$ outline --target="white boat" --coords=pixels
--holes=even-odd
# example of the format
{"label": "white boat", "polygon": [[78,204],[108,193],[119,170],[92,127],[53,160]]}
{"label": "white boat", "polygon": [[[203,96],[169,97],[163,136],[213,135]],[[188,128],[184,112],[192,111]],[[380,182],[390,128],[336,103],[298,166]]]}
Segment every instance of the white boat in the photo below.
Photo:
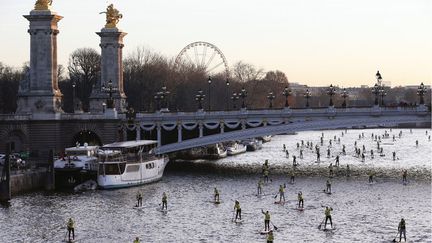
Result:
{"label": "white boat", "polygon": [[247,149],[247,151],[255,151],[261,149],[262,149],[262,141],[254,138],[250,139],[244,140],[243,139],[242,144],[246,145]]}
{"label": "white boat", "polygon": [[166,165],[168,162],[168,157],[164,156],[156,156],[153,154],[153,150],[157,145],[157,141],[153,140],[139,140],[137,141],[132,141],[118,142],[105,145],[99,149],[98,154],[99,169],[97,178],[98,186],[103,189],[109,189],[129,187],[145,184],[157,181],[161,179]]}
{"label": "white boat", "polygon": [[217,144],[207,147],[207,154],[205,157],[205,158],[210,159],[218,159],[227,157],[227,151],[222,144]]}
{"label": "white boat", "polygon": [[257,138],[261,140],[262,140],[263,143],[270,142],[271,141],[271,137],[273,136],[269,135],[268,136],[264,136]]}
{"label": "white boat", "polygon": [[235,142],[227,146],[227,152],[229,156],[230,156],[246,152],[247,147],[245,145]]}
{"label": "white boat", "polygon": [[65,149],[65,155],[61,158],[54,160],[55,184],[56,188],[72,188],[86,180],[92,179],[96,179],[97,172],[98,168],[98,164],[96,154],[99,146],[89,146],[85,143],[82,147],[78,144],[77,146],[68,148]]}

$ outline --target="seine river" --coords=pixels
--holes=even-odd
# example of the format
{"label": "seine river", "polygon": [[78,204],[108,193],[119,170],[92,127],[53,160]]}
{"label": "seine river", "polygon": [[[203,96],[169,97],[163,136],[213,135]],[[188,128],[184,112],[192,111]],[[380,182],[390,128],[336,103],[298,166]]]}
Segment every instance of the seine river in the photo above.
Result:
{"label": "seine river", "polygon": [[[349,130],[342,137],[342,131],[324,131],[326,144],[336,136],[341,139],[341,143],[334,142],[331,147],[332,155],[326,159],[327,144],[322,146],[322,163],[316,165],[313,152],[305,152],[303,160],[298,159],[300,172],[294,184],[288,184],[288,176],[282,172],[291,166],[292,158],[286,158],[282,148],[284,143],[291,154],[298,154],[296,143],[302,140],[319,143],[322,132],[305,132],[294,135],[273,136],[272,142],[265,144],[262,150],[216,161],[175,162],[169,165],[162,181],[145,186],[126,189],[104,191],[100,190],[76,194],[35,192],[13,197],[10,207],[0,207],[0,242],[61,242],[65,240],[67,218],[74,217],[77,242],[132,242],[136,236],[143,242],[266,242],[266,236],[258,234],[264,228],[264,217],[261,213],[261,209],[270,211],[271,221],[278,229],[274,234],[275,242],[391,242],[396,236],[398,223],[402,217],[406,219],[407,237],[410,242],[432,242],[431,213],[431,146],[426,129],[404,129],[402,137],[398,137],[400,129],[387,130],[391,137],[386,140],[385,157],[367,158],[365,162],[353,156],[353,144],[356,140],[358,146],[366,145],[366,151],[376,148],[370,133],[382,135],[385,129],[369,130]],[[352,177],[339,176],[332,179],[332,195],[323,194],[327,178],[322,174],[344,143],[348,154],[341,157],[341,169],[349,163],[354,173]],[[261,163],[268,158],[272,169],[282,173],[271,173],[272,182],[265,185],[263,190],[266,195],[258,198],[255,194]],[[337,228],[333,231],[322,231],[317,228],[324,217],[324,206],[331,206],[333,222]],[[243,223],[239,224],[232,222],[234,200],[241,201]],[[286,183],[285,195],[287,202],[283,205],[275,204],[274,196],[277,192],[279,185]],[[163,213],[158,210],[163,191],[168,194],[168,213]],[[302,191],[305,199],[305,211],[296,210],[297,191]],[[143,209],[134,209],[135,195],[139,188],[143,194]],[[377,170],[376,184],[368,184],[364,170]],[[220,191],[222,203],[218,205],[211,202],[215,185]],[[401,169],[408,169],[408,185],[402,185],[400,173]],[[397,152],[397,160],[392,160],[392,151]],[[398,138],[394,141],[390,141],[394,133]],[[313,176],[313,170],[320,172]],[[415,145],[417,139],[420,145]]]}

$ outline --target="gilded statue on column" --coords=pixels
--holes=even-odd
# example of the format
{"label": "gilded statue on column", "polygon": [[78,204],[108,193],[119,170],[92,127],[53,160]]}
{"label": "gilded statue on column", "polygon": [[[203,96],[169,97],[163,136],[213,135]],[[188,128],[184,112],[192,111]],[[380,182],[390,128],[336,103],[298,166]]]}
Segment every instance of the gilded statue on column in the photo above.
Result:
{"label": "gilded statue on column", "polygon": [[117,9],[113,7],[113,4],[110,4],[107,8],[105,12],[101,12],[100,14],[106,13],[106,23],[105,28],[115,28],[119,21],[123,16]]}
{"label": "gilded statue on column", "polygon": [[50,8],[52,4],[52,0],[37,0],[35,4],[35,6],[34,10],[49,10],[49,8]]}

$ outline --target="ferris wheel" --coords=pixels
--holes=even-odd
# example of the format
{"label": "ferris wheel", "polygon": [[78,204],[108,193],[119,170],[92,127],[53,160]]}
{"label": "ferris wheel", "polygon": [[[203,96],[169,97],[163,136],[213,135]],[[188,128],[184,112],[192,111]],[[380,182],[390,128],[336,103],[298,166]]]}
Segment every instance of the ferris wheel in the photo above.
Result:
{"label": "ferris wheel", "polygon": [[210,75],[220,73],[224,73],[228,79],[229,71],[228,63],[224,55],[219,48],[212,44],[207,42],[198,41],[190,44],[183,48],[176,58],[174,62],[178,65],[182,64],[191,65],[196,68],[204,71]]}

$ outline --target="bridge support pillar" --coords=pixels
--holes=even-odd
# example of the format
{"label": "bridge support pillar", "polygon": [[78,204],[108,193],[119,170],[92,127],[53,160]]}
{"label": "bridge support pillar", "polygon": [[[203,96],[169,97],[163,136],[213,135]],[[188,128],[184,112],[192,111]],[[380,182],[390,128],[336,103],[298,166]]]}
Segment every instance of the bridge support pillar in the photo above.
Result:
{"label": "bridge support pillar", "polygon": [[221,122],[220,127],[220,133],[224,133],[224,127],[225,127],[223,122]]}
{"label": "bridge support pillar", "polygon": [[141,140],[141,127],[139,126],[137,126],[135,132],[136,130],[136,140]]}
{"label": "bridge support pillar", "polygon": [[158,147],[162,146],[161,145],[161,129],[162,129],[159,123],[157,126],[157,139]]}
{"label": "bridge support pillar", "polygon": [[199,137],[203,137],[203,124],[201,123],[199,123]]}
{"label": "bridge support pillar", "polygon": [[178,142],[182,142],[182,125],[180,124],[179,123],[177,127],[178,135]]}
{"label": "bridge support pillar", "polygon": [[0,201],[1,203],[8,202],[11,198],[11,193],[10,174],[10,146],[11,145],[7,144],[7,150],[4,164],[2,172],[0,176]]}

